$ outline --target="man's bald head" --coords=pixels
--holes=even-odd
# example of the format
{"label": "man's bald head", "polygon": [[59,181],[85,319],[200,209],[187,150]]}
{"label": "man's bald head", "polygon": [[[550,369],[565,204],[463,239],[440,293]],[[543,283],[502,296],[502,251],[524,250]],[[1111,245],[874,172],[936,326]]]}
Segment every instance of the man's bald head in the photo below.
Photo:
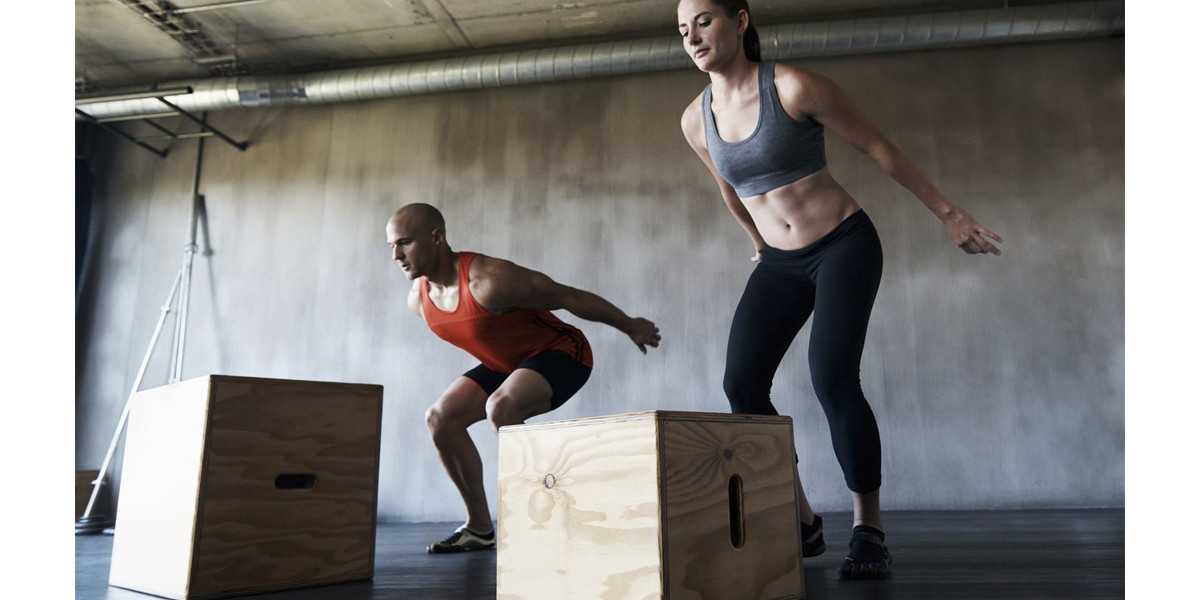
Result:
{"label": "man's bald head", "polygon": [[411,203],[402,207],[393,214],[390,221],[417,235],[427,235],[436,229],[444,235],[446,227],[444,217],[436,207],[426,203]]}
{"label": "man's bald head", "polygon": [[446,239],[444,218],[438,209],[426,203],[411,203],[397,210],[387,222],[386,233],[387,243],[392,247],[392,257],[411,280],[439,270],[439,266],[452,261],[453,255]]}

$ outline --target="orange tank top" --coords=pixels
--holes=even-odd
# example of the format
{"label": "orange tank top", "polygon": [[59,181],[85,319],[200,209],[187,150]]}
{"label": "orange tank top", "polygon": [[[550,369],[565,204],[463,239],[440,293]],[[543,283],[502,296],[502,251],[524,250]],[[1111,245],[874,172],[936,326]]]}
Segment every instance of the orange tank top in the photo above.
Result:
{"label": "orange tank top", "polygon": [[548,310],[518,309],[496,314],[477,303],[471,294],[468,283],[469,266],[478,254],[460,251],[457,262],[459,301],[454,311],[445,311],[437,307],[429,297],[427,280],[423,280],[419,286],[422,313],[429,328],[439,337],[471,354],[490,370],[501,372],[512,372],[526,359],[549,350],[560,350],[586,366],[592,366],[592,354],[587,339],[580,330],[560,320]]}

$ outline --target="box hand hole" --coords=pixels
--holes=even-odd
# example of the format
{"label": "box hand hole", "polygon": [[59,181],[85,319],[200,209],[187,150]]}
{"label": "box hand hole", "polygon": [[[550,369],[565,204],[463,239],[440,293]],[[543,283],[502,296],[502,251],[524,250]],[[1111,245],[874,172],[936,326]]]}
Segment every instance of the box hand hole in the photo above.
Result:
{"label": "box hand hole", "polygon": [[281,490],[310,489],[314,487],[316,480],[315,474],[301,473],[284,473],[277,476],[275,480],[275,488]]}
{"label": "box hand hole", "polygon": [[730,540],[733,547],[739,549],[745,545],[745,526],[742,479],[739,475],[735,475],[730,478],[728,489],[729,501],[729,522]]}

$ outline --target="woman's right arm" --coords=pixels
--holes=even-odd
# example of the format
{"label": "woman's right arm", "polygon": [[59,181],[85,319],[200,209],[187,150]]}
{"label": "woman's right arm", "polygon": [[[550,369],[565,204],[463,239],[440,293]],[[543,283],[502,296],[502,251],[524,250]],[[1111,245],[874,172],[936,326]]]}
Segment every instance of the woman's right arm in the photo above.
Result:
{"label": "woman's right arm", "polygon": [[759,252],[765,244],[749,213],[731,185],[718,174],[705,145],[699,98],[685,109],[681,119],[681,127],[683,134],[689,145],[705,166],[717,184],[724,202],[729,211],[750,237],[755,251],[753,260],[757,261]]}

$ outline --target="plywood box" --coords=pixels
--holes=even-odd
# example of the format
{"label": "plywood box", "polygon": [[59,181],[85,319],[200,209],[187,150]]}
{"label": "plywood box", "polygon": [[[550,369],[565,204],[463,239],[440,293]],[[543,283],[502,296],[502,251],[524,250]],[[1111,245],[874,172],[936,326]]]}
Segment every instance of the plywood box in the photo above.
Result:
{"label": "plywood box", "polygon": [[794,448],[790,417],[652,411],[500,428],[497,600],[775,600],[803,598],[804,580],[796,522]]}
{"label": "plywood box", "polygon": [[382,398],[382,386],[313,382],[211,375],[140,392],[132,400],[124,457],[109,584],[175,599],[209,598],[367,579],[373,575]]}

